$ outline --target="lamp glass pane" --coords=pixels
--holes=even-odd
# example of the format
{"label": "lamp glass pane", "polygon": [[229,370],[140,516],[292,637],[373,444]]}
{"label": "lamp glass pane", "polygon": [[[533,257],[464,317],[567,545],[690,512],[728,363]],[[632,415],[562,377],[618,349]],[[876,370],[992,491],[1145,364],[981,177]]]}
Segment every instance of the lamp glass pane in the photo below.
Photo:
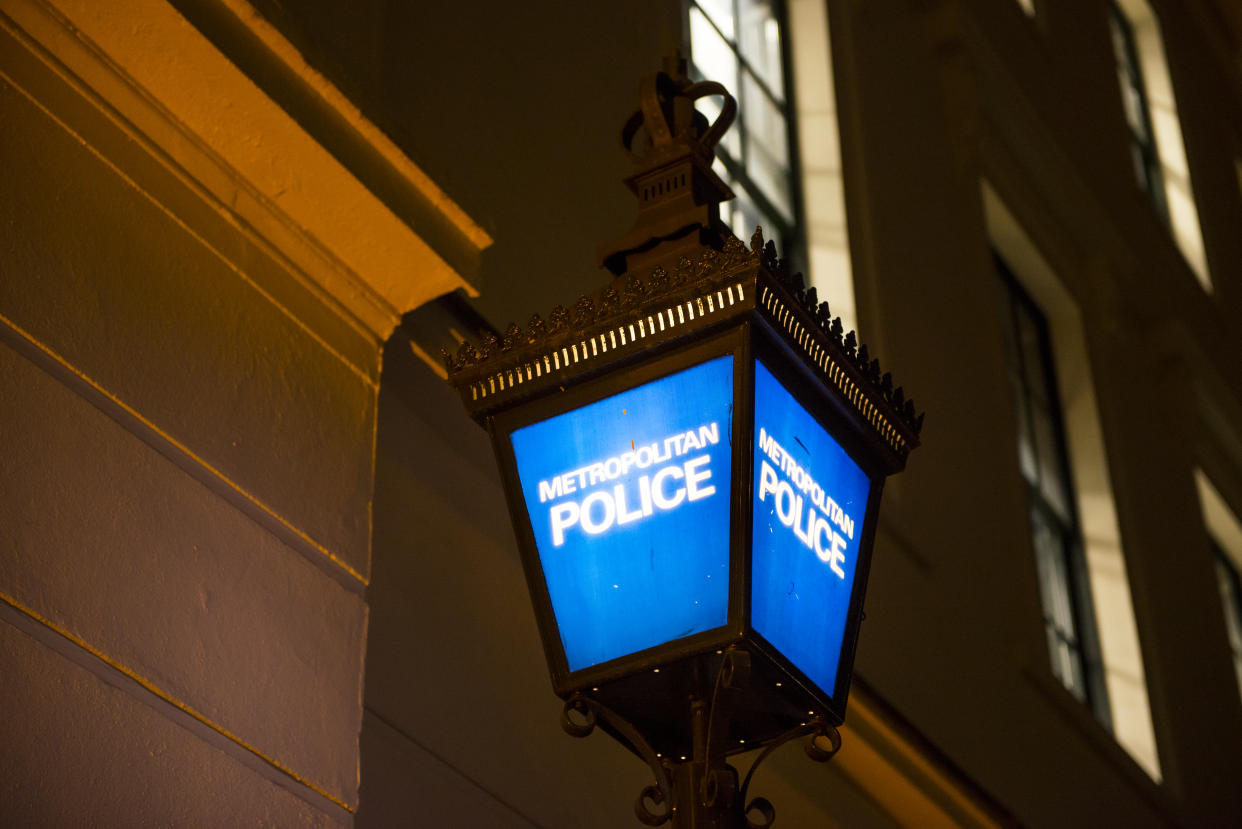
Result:
{"label": "lamp glass pane", "polygon": [[834,695],[871,482],[865,473],[761,362],[755,364],[755,436],[751,606],[751,626],[828,696]]}
{"label": "lamp glass pane", "polygon": [[571,672],[721,626],[727,623],[733,378],[733,356],[726,355],[512,432],[511,436],[521,487],[552,606]]}

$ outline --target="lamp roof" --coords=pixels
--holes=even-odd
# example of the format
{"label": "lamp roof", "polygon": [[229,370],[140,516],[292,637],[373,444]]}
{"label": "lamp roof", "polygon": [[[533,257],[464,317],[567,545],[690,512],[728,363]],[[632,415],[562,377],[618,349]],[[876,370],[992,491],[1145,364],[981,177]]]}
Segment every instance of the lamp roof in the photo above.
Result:
{"label": "lamp roof", "polygon": [[[734,195],[711,168],[715,147],[736,116],[736,102],[721,84],[691,81],[686,75],[686,61],[676,54],[665,59],[664,69],[642,80],[639,108],[621,129],[622,144],[640,169],[625,181],[639,200],[639,213],[632,231],[602,249],[601,261],[615,275],[610,283],[592,294],[582,294],[570,308],[558,304],[545,319],[536,313],[524,329],[511,323],[500,337],[488,335],[478,347],[464,341],[455,355],[441,351],[451,381],[459,390],[469,412],[482,426],[494,413],[637,360],[659,347],[757,314],[775,331],[884,449],[893,472],[903,467],[909,451],[917,445],[923,417],[857,339],[803,281],[801,273],[792,274],[757,227],[748,249],[719,218],[719,204]],[[709,95],[723,97],[720,116],[712,123],[694,110],[694,101]]]}

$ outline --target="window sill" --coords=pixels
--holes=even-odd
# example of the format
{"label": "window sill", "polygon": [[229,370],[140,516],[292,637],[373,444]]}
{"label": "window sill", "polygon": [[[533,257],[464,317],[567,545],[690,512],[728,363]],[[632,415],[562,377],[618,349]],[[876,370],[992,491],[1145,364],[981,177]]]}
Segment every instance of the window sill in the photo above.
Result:
{"label": "window sill", "polygon": [[1022,669],[1023,676],[1084,739],[1087,744],[1148,804],[1175,823],[1180,823],[1181,808],[1167,788],[1148,773],[1095,717],[1087,706],[1079,700],[1044,666],[1031,667],[1029,661]]}

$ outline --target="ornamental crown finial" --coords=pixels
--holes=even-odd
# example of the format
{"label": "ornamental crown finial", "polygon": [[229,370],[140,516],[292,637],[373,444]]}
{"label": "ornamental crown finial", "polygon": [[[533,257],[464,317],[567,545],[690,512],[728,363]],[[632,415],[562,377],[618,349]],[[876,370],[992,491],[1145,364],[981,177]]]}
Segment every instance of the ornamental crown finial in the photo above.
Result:
{"label": "ornamental crown finial", "polygon": [[[710,81],[694,82],[687,76],[687,61],[677,50],[664,58],[662,70],[641,80],[640,106],[625,123],[622,132],[622,143],[633,160],[643,167],[653,166],[688,148],[698,154],[712,156],[715,147],[736,117],[737,107],[736,101],[721,83]],[[694,101],[709,96],[722,96],[719,116],[711,123],[694,108]]]}
{"label": "ornamental crown finial", "polygon": [[[663,60],[663,68],[641,80],[639,107],[622,126],[621,139],[625,150],[640,169],[625,181],[639,201],[639,214],[631,232],[601,249],[601,263],[618,276],[628,271],[669,264],[701,243],[718,249],[729,232],[719,219],[719,204],[734,195],[712,168],[714,149],[736,116],[737,103],[721,83],[710,81],[693,82],[687,75],[687,62],[677,51]],[[721,96],[720,114],[711,122],[695,109],[695,101],[708,96]]]}

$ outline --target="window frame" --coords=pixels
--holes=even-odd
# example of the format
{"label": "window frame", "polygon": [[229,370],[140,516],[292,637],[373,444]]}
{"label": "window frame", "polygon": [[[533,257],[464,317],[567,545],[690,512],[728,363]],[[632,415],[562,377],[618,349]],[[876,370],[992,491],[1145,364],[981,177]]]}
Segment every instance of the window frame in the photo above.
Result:
{"label": "window frame", "polygon": [[[1051,672],[1065,689],[1090,708],[1096,719],[1112,733],[1113,727],[1105,670],[1077,500],[1047,316],[998,252],[992,251],[993,267],[1001,287],[1002,323],[1007,326],[1005,336],[1007,382],[1013,393],[1018,432],[1018,463],[1026,494],[1043,625]],[[1058,483],[1065,502],[1061,511],[1041,490],[1045,472],[1040,466],[1038,449],[1034,449],[1036,471],[1033,479],[1024,471],[1020,444],[1024,437],[1035,447],[1038,437],[1032,380],[1040,383],[1051,428],[1048,433],[1054,444],[1053,460],[1060,473]],[[1071,631],[1067,637],[1045,595],[1042,554],[1037,538],[1039,521],[1051,529],[1060,549],[1060,560],[1051,564],[1060,566],[1064,579]],[[1023,316],[1036,337],[1042,377],[1032,379],[1022,351]],[[1066,647],[1082,685],[1057,668],[1060,657],[1056,644]]]}
{"label": "window frame", "polygon": [[1235,563],[1222,546],[1209,532],[1209,537],[1212,548],[1215,568],[1221,595],[1223,613],[1225,617],[1226,630],[1232,656],[1234,670],[1239,686],[1239,693],[1242,694],[1242,574]]}
{"label": "window frame", "polygon": [[[731,39],[699,0],[683,0],[682,20],[685,24],[683,48],[688,57],[689,73],[694,80],[710,80],[722,83],[738,101],[739,117],[736,126],[740,158],[735,158],[722,143],[716,147],[716,158],[724,169],[726,180],[742,191],[736,194],[750,202],[776,226],[763,226],[765,237],[776,241],[784,257],[795,271],[806,271],[805,228],[800,152],[797,131],[796,109],[788,9],[785,0],[769,0],[780,34],[780,67],[784,96],[778,96],[748,58],[743,54],[738,31]],[[787,178],[790,216],[787,220],[783,211],[761,187],[747,169],[750,137],[746,128],[747,92],[743,78],[749,78],[783,118],[788,163],[785,172]],[[697,10],[731,51],[737,64],[737,75],[732,78],[706,77],[695,62],[690,26],[691,8]],[[728,0],[735,29],[740,21],[740,0]]]}
{"label": "window frame", "polygon": [[[1108,0],[1110,33],[1120,37],[1122,54],[1117,54],[1117,43],[1113,49],[1120,83],[1124,74],[1125,86],[1122,90],[1122,104],[1131,152],[1138,156],[1133,159],[1139,186],[1147,193],[1154,209],[1164,224],[1171,227],[1172,220],[1165,191],[1164,171],[1151,116],[1151,109],[1132,22],[1117,0]],[[1146,137],[1139,133],[1127,113],[1125,99],[1126,95],[1133,95],[1137,106],[1141,130],[1146,133]],[[1138,167],[1141,162],[1143,170],[1140,178]]]}

